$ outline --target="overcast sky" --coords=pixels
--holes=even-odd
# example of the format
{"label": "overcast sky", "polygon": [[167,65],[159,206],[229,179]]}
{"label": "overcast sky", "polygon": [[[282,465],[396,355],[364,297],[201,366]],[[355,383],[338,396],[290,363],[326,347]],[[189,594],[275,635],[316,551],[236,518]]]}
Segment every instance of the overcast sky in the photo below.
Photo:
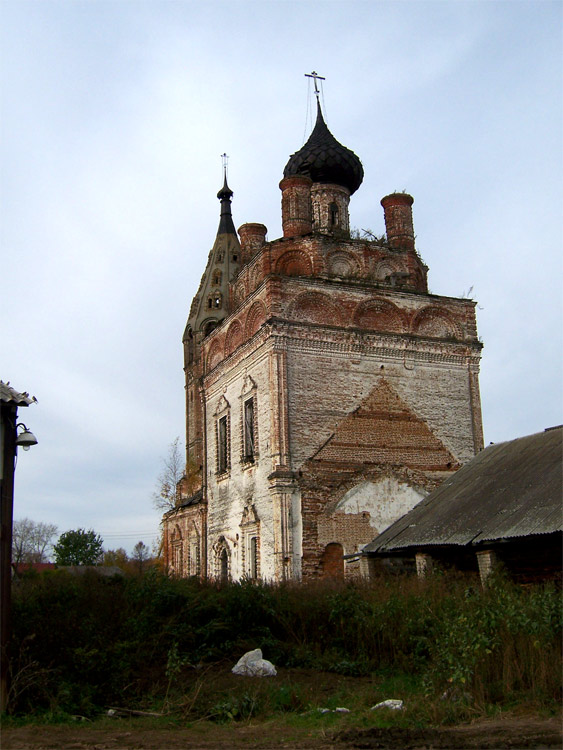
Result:
{"label": "overcast sky", "polygon": [[562,270],[562,2],[288,1],[209,1],[1,0],[1,319],[0,378],[39,400],[18,415],[35,432],[40,444],[18,457],[14,515],[57,524],[60,532],[80,526],[102,534],[107,548],[153,542],[160,519],[150,500],[169,443],[185,434],[181,336],[218,226],[222,152],[228,152],[235,227],[252,220],[267,224],[269,240],[281,236],[280,181],[285,163],[309,135],[307,72],[323,74],[327,125],[338,140],[359,154],[366,178],[350,204],[351,226],[384,233],[381,197],[398,189],[412,193],[417,248],[428,266],[432,293],[476,298],[479,333],[484,343],[480,380],[486,445],[539,431],[561,422]]}

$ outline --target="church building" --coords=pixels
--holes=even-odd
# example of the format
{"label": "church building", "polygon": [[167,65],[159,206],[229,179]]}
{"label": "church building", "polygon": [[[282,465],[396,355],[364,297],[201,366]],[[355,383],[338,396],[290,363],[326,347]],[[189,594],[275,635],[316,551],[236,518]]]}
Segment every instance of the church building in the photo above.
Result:
{"label": "church building", "polygon": [[415,248],[412,213],[413,197],[397,192],[382,198],[386,237],[360,236],[350,232],[349,201],[363,181],[363,167],[357,155],[337,141],[326,126],[317,96],[317,121],[307,143],[289,158],[280,183],[283,236],[268,242],[264,224],[245,223],[236,232],[230,208],[233,195],[226,178],[217,196],[220,202],[219,228],[197,293],[192,302],[183,339],[186,407],[186,475],[179,486],[178,505],[163,518],[165,561],[171,574],[223,580],[255,579],[276,581],[361,575],[359,553],[371,541],[483,448],[478,372],[482,346],[477,337],[474,301],[428,293],[427,268]]}

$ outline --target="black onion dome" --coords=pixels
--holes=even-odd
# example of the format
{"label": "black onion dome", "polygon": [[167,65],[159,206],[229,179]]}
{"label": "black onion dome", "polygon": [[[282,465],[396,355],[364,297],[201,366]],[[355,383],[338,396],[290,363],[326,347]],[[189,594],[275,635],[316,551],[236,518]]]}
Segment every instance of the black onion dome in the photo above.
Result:
{"label": "black onion dome", "polygon": [[217,198],[220,200],[229,200],[232,198],[233,194],[229,187],[227,183],[226,174],[224,177],[224,183],[222,187],[217,194]]}
{"label": "black onion dome", "polygon": [[352,195],[362,183],[364,174],[361,162],[355,153],[338,142],[330,132],[324,121],[319,103],[317,103],[317,118],[315,126],[308,140],[302,148],[291,156],[284,170],[284,177],[299,175],[305,175],[311,178],[314,183],[330,183],[340,185],[349,189]]}
{"label": "black onion dome", "polygon": [[218,234],[234,234],[236,237],[236,232],[232,218],[231,209],[231,199],[233,195],[233,191],[231,191],[227,183],[226,174],[224,175],[224,184],[217,194],[217,198],[221,201],[221,206],[220,221],[219,223]]}

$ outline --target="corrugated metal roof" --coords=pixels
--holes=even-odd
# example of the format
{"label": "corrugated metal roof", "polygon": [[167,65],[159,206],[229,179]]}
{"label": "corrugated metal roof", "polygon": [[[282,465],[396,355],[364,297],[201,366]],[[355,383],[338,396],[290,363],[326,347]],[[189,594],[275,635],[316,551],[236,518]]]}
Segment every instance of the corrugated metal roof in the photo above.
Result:
{"label": "corrugated metal roof", "polygon": [[462,545],[563,531],[562,484],[562,426],[546,431],[507,442],[489,446],[432,492],[412,510],[389,527],[364,548],[365,552],[388,552],[415,546]]}
{"label": "corrugated metal roof", "polygon": [[0,380],[0,400],[17,404],[19,406],[27,406],[37,401],[35,397],[30,397],[27,392],[20,393],[10,386],[9,382],[5,383]]}

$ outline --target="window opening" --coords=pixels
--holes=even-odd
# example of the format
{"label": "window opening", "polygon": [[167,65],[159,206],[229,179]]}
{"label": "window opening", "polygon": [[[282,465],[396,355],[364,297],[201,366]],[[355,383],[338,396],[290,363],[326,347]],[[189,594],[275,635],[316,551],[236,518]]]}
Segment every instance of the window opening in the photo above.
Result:
{"label": "window opening", "polygon": [[224,416],[219,419],[218,426],[218,469],[219,473],[223,473],[227,471],[228,466],[227,425],[227,416]]}
{"label": "window opening", "polygon": [[174,571],[177,575],[182,576],[183,560],[183,554],[182,545],[181,541],[175,544],[173,549]]}
{"label": "window opening", "polygon": [[192,331],[189,329],[187,337],[187,347],[188,363],[192,363],[194,359],[194,340]]}
{"label": "window opening", "polygon": [[217,326],[218,325],[216,321],[210,321],[205,327],[204,332],[204,336],[208,336]]}
{"label": "window opening", "polygon": [[200,575],[200,558],[199,543],[196,539],[190,543],[189,558],[189,575]]}
{"label": "window opening", "polygon": [[228,554],[226,549],[223,549],[221,553],[220,560],[220,578],[222,583],[227,583],[228,581],[229,567]]}
{"label": "window opening", "polygon": [[330,214],[330,218],[331,226],[336,226],[338,222],[338,207],[336,203],[331,203],[329,207]]}
{"label": "window opening", "polygon": [[254,398],[250,398],[244,402],[244,461],[253,462],[255,457],[254,436]]}
{"label": "window opening", "polygon": [[249,574],[252,579],[258,579],[257,553],[257,536],[250,537],[249,552]]}

